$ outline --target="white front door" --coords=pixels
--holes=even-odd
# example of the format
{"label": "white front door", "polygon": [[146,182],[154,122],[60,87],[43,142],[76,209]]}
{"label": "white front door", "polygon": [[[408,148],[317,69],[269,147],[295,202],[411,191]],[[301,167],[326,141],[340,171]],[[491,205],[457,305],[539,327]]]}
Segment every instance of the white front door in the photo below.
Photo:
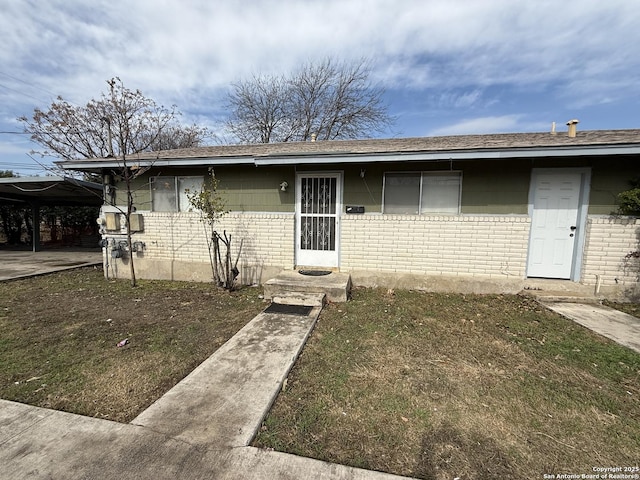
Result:
{"label": "white front door", "polygon": [[571,171],[564,171],[559,169],[555,171],[547,170],[532,173],[533,206],[527,275],[531,277],[566,279],[571,278],[578,226],[578,213],[583,174],[579,172]]}
{"label": "white front door", "polygon": [[297,266],[323,267],[339,267],[339,240],[341,204],[341,173],[299,173],[296,179],[296,262]]}

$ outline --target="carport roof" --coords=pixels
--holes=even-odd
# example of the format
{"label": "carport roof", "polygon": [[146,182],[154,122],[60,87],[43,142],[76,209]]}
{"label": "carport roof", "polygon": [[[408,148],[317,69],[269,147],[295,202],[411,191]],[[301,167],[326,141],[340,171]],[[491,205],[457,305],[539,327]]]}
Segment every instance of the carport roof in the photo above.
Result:
{"label": "carport roof", "polygon": [[102,188],[100,184],[79,180],[70,177],[54,176],[48,177],[16,177],[0,178],[0,203],[37,203],[41,205],[56,206],[99,206],[103,204]]}

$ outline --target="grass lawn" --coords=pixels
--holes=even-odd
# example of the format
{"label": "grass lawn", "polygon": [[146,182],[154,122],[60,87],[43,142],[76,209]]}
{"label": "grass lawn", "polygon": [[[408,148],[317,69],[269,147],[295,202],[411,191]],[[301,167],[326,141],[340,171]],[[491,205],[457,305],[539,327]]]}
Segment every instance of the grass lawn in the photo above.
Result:
{"label": "grass lawn", "polygon": [[[0,398],[34,405],[123,422],[131,420],[196,367],[265,307],[258,297],[262,290],[248,288],[229,294],[216,289],[210,284],[175,282],[140,281],[138,288],[132,289],[128,281],[105,281],[101,270],[88,268],[10,282],[0,282]],[[115,346],[128,337],[129,343],[122,347]]]}
{"label": "grass lawn", "polygon": [[[258,436],[255,445],[345,464],[428,479],[543,478],[544,474],[592,474],[594,467],[637,466],[640,447],[640,355],[601,337],[545,309],[530,299],[513,296],[481,296],[356,289],[350,303],[328,305]],[[214,289],[210,284],[144,281],[133,290],[127,281],[105,281],[100,270],[83,269],[0,284],[0,398],[123,422],[132,419],[193,369],[264,308],[258,289],[248,288],[230,294]],[[120,348],[115,345],[127,337],[129,343]],[[632,314],[638,306],[625,306]]]}
{"label": "grass lawn", "polygon": [[636,467],[640,458],[640,355],[601,337],[523,297],[427,294],[417,292],[356,289],[350,303],[329,305],[321,315],[316,328],[254,443],[259,446],[344,464],[429,479],[534,479],[553,474],[594,474],[593,467]]}

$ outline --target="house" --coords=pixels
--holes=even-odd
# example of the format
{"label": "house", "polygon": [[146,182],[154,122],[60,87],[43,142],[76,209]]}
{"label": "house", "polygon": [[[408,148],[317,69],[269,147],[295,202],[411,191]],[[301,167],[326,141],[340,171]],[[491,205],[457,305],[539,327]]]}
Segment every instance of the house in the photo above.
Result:
{"label": "house", "polygon": [[[239,266],[243,283],[265,282],[283,269],[318,267],[350,273],[355,285],[408,285],[427,288],[469,282],[488,286],[487,290],[518,290],[530,278],[562,279],[594,286],[607,292],[636,288],[638,277],[637,265],[631,265],[626,254],[639,248],[640,220],[615,215],[617,194],[629,188],[629,181],[640,176],[640,130],[576,131],[576,122],[569,122],[569,132],[501,134],[216,146],[136,154],[126,159],[133,168],[150,167],[147,173],[134,181],[136,270],[141,277],[208,281],[211,277],[207,239],[199,213],[191,210],[184,190],[198,188],[213,168],[229,212],[217,226],[245,242]],[[63,168],[103,174],[107,203],[123,204],[124,192],[117,175],[123,165],[115,158],[64,161]],[[112,275],[127,276],[127,254],[119,258],[110,251],[123,245],[125,226],[115,206],[104,204],[102,214],[109,217],[104,229],[105,263]]]}

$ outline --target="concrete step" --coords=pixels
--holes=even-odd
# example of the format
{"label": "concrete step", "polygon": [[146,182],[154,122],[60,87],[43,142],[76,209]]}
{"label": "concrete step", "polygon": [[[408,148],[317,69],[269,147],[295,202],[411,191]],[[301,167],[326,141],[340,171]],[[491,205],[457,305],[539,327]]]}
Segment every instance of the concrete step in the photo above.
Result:
{"label": "concrete step", "polygon": [[523,291],[522,294],[533,298],[542,303],[569,303],[592,304],[594,305],[601,304],[602,299],[594,296],[578,296],[546,293]]}
{"label": "concrete step", "polygon": [[521,294],[535,298],[539,301],[545,303],[563,302],[574,303],[583,303],[596,304],[601,302],[601,296],[596,294],[594,286],[582,284],[566,280],[544,279],[527,279]]}
{"label": "concrete step", "polygon": [[271,302],[286,305],[318,306],[324,306],[326,298],[326,293],[317,293],[295,292],[291,292],[285,292],[275,295],[271,298]]}
{"label": "concrete step", "polygon": [[351,279],[349,274],[337,272],[332,272],[327,275],[317,276],[303,275],[294,270],[282,271],[278,276],[264,283],[264,295],[266,300],[272,300],[275,296],[284,297],[290,294],[300,295],[303,294],[324,294],[327,301],[334,302],[346,302],[350,293],[351,285]]}

